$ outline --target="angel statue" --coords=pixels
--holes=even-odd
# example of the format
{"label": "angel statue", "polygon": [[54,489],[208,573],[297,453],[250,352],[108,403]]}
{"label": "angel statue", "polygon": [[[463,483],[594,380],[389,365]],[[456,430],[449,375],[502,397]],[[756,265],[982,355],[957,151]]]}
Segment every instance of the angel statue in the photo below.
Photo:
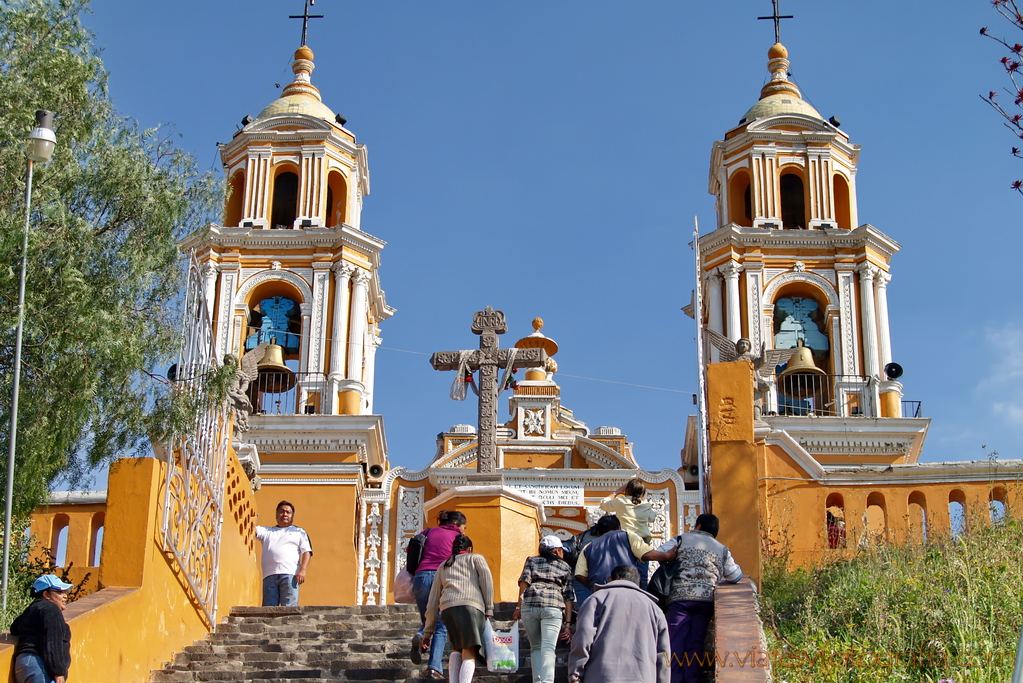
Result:
{"label": "angel statue", "polygon": [[232,402],[232,407],[235,414],[235,426],[238,433],[243,433],[249,430],[248,417],[252,410],[252,405],[249,396],[249,390],[251,383],[258,378],[258,365],[263,359],[268,342],[264,342],[242,356],[240,366],[237,357],[233,354],[229,354],[224,357],[225,365],[230,364],[236,368],[232,382],[227,391],[228,396]]}
{"label": "angel statue", "polygon": [[758,356],[752,356],[752,345],[749,339],[741,338],[735,342],[719,332],[704,328],[710,341],[719,351],[720,362],[729,362],[743,360],[753,363],[755,384],[754,419],[760,420],[763,413],[764,398],[771,387],[771,379],[777,365],[787,363],[797,348],[783,349],[766,349],[766,343],[762,344]]}

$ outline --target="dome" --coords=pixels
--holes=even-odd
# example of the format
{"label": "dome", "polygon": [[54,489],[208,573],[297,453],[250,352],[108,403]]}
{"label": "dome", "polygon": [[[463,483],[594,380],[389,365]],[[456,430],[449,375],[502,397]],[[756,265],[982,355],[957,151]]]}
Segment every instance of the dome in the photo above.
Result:
{"label": "dome", "polygon": [[749,109],[743,117],[741,123],[751,122],[756,119],[782,114],[797,114],[819,119],[823,119],[818,111],[801,97],[801,93],[795,83],[788,79],[788,69],[790,65],[787,49],[780,43],[776,43],[768,51],[768,68],[772,75],[771,80],[761,89],[761,99]]}
{"label": "dome", "polygon": [[280,114],[301,114],[333,122],[336,114],[328,107],[320,101],[301,95],[290,95],[276,100],[263,109],[256,118],[261,119]]}
{"label": "dome", "polygon": [[323,103],[319,91],[311,82],[311,74],[315,67],[313,62],[314,54],[308,46],[303,45],[295,53],[292,68],[296,79],[283,89],[282,97],[271,103],[260,112],[256,119],[262,119],[276,115],[299,114],[321,119],[331,122],[335,122],[335,113]]}

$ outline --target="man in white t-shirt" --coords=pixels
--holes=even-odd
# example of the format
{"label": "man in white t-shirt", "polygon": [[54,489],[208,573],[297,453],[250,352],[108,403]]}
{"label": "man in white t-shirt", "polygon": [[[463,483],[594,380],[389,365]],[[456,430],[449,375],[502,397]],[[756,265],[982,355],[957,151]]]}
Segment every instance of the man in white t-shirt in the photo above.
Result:
{"label": "man in white t-shirt", "polygon": [[287,501],[281,501],[276,508],[277,525],[273,527],[256,526],[256,537],[262,544],[263,606],[298,606],[299,586],[305,582],[307,569],[312,553],[311,545],[307,533],[301,528],[293,525],[294,505]]}

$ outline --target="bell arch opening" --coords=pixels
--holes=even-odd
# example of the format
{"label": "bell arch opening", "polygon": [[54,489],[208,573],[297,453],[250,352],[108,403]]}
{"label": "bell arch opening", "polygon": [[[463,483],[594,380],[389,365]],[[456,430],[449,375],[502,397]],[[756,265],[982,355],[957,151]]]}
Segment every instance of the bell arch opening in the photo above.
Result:
{"label": "bell arch opening", "polygon": [[297,214],[299,179],[294,167],[289,165],[282,165],[274,175],[272,194],[270,227],[276,229],[293,229]]}
{"label": "bell arch opening", "polygon": [[225,201],[224,223],[224,227],[239,227],[242,218],[244,194],[245,192],[245,174],[244,170],[238,170],[232,175],[228,184],[228,194]]}
{"label": "bell arch opening", "polygon": [[728,204],[728,217],[730,222],[745,227],[753,227],[751,183],[749,173],[743,168],[734,173],[729,181]]}
{"label": "bell arch opening", "polygon": [[331,171],[328,176],[326,218],[326,227],[334,227],[347,222],[347,183],[343,175],[337,171]]}
{"label": "bell arch opening", "polygon": [[845,176],[836,172],[833,176],[832,186],[833,202],[836,222],[839,229],[848,230],[852,230],[851,196],[849,183]]}
{"label": "bell arch opening", "polygon": [[808,224],[806,216],[806,208],[805,187],[803,179],[799,173],[794,170],[789,170],[782,173],[780,180],[781,218],[783,229],[805,229]]}

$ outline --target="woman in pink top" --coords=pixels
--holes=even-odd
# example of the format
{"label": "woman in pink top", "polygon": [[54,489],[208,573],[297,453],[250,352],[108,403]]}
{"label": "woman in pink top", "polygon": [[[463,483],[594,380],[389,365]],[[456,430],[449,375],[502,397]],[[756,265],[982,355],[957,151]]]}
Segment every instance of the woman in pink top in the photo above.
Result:
{"label": "woman in pink top", "polygon": [[[426,537],[420,562],[413,578],[412,587],[421,618],[422,626],[412,640],[410,659],[415,664],[422,664],[424,648],[423,637],[428,601],[437,570],[451,555],[455,538],[464,533],[467,525],[465,515],[458,511],[440,511],[439,516],[439,526],[424,530]],[[443,668],[443,656],[448,634],[443,623],[438,623],[437,627],[429,646],[429,655],[427,677],[434,679],[444,679]]]}

